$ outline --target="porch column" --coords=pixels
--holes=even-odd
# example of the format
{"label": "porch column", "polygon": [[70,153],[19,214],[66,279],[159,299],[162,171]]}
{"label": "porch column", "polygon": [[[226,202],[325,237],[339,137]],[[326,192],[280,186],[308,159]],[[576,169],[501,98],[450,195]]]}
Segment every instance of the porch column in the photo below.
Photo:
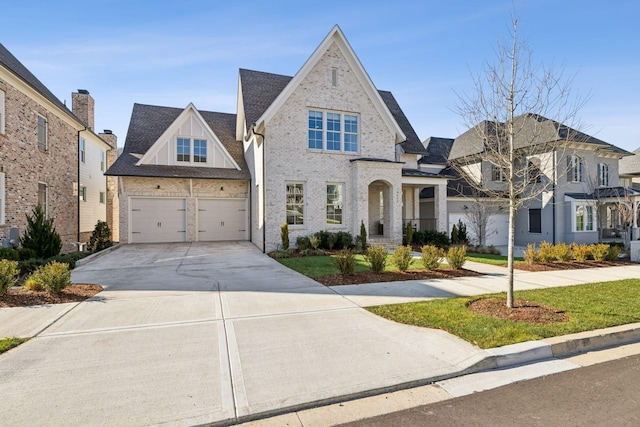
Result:
{"label": "porch column", "polygon": [[413,213],[412,218],[414,218],[415,219],[414,224],[417,228],[419,231],[421,227],[420,224],[420,188],[418,187],[414,187],[413,190]]}
{"label": "porch column", "polygon": [[446,182],[442,184],[438,184],[434,186],[434,213],[436,217],[436,225],[437,231],[448,233],[448,221],[447,198],[447,187]]}
{"label": "porch column", "polygon": [[631,225],[631,234],[629,237],[629,241],[636,240],[637,238],[638,223],[637,219],[638,211],[638,204],[637,200],[634,200],[633,205],[633,215]]}

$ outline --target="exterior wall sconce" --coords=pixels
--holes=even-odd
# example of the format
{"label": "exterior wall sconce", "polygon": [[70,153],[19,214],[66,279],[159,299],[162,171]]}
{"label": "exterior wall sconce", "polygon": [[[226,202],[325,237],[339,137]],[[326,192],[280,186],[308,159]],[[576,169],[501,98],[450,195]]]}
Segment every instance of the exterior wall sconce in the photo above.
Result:
{"label": "exterior wall sconce", "polygon": [[160,189],[160,185],[157,185],[156,188],[159,189]]}

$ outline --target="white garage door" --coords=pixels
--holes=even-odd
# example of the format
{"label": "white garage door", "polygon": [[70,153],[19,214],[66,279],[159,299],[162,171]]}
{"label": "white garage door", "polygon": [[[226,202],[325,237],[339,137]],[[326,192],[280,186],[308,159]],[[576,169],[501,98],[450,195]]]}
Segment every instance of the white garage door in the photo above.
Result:
{"label": "white garage door", "polygon": [[[503,246],[508,244],[508,214],[493,214],[489,219],[487,224],[486,245]],[[459,219],[460,220],[467,225],[467,236],[473,241],[477,241],[476,237],[469,223],[469,218],[463,214],[453,214],[449,214],[449,236],[450,236],[453,225],[457,225]]]}
{"label": "white garage door", "polygon": [[246,231],[247,227],[246,199],[198,199],[198,241],[247,240],[247,235]]}
{"label": "white garage door", "polygon": [[131,198],[131,225],[132,243],[178,242],[185,242],[187,237],[186,228],[186,199],[143,198]]}

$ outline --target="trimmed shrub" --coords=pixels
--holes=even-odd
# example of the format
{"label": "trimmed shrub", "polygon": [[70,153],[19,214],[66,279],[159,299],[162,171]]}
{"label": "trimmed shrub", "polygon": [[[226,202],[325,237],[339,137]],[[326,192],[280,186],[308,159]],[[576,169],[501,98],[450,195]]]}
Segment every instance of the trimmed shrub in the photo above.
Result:
{"label": "trimmed shrub", "polygon": [[44,209],[38,204],[33,210],[31,215],[27,215],[27,226],[23,235],[20,239],[20,243],[23,248],[31,249],[36,252],[36,257],[43,258],[48,258],[59,254],[62,247],[61,239],[53,224],[53,218],[45,218]]}
{"label": "trimmed shrub", "polygon": [[296,247],[301,251],[308,250],[311,246],[311,245],[309,237],[304,236],[300,236],[296,238]]}
{"label": "trimmed shrub", "polygon": [[90,237],[88,248],[90,252],[98,252],[104,249],[111,247],[113,243],[111,239],[111,231],[108,225],[105,221],[98,220],[98,221]]}
{"label": "trimmed shrub", "polygon": [[607,256],[608,255],[610,246],[609,245],[604,243],[599,243],[601,244],[592,244],[590,247],[590,252],[594,259],[596,261],[601,262],[599,261],[604,261]]}
{"label": "trimmed shrub", "polygon": [[281,225],[281,234],[280,232],[281,237],[282,249],[285,250],[285,251],[289,249],[290,242],[289,241],[289,237],[288,224],[284,221]]}
{"label": "trimmed shrub", "polygon": [[0,248],[0,259],[7,260],[15,261],[19,261],[20,259],[20,254],[17,249],[9,248]]}
{"label": "trimmed shrub", "polygon": [[273,251],[268,254],[271,257],[275,259],[289,258],[293,252],[291,248],[286,250],[279,250]]}
{"label": "trimmed shrub", "polygon": [[317,250],[321,242],[321,241],[320,237],[316,234],[314,234],[309,239],[311,247],[315,250]]}
{"label": "trimmed shrub", "polygon": [[56,261],[52,261],[51,263],[40,267],[29,276],[27,282],[31,281],[35,285],[44,289],[52,293],[60,293],[65,288],[71,284],[71,273],[68,264],[60,263]]}
{"label": "trimmed shrub", "polygon": [[348,248],[352,245],[353,241],[353,237],[351,233],[341,231],[336,233],[337,236],[336,249],[341,249]]}
{"label": "trimmed shrub", "polygon": [[19,261],[18,267],[19,267],[21,274],[29,274],[33,272],[38,268],[45,265],[47,261],[41,258],[31,258],[23,261]]}
{"label": "trimmed shrub", "polygon": [[566,262],[572,260],[571,248],[568,244],[561,242],[563,243],[557,243],[553,248],[553,255],[556,260]]}
{"label": "trimmed shrub", "polygon": [[555,259],[555,255],[552,244],[543,240],[540,244],[538,251],[538,259],[540,262],[547,263],[551,262]]}
{"label": "trimmed shrub", "polygon": [[368,248],[366,252],[365,258],[369,265],[371,269],[374,273],[378,273],[383,272],[386,266],[387,254],[387,250],[383,246],[377,245]]}
{"label": "trimmed shrub", "polygon": [[590,253],[590,251],[589,246],[585,244],[581,244],[579,245],[575,243],[572,243],[571,247],[573,259],[579,262],[585,262]]}
{"label": "trimmed shrub", "polygon": [[454,224],[452,228],[451,235],[450,239],[452,244],[456,244],[459,242],[459,238],[458,229],[456,224]]}
{"label": "trimmed shrub", "polygon": [[327,238],[327,245],[329,250],[333,250],[334,247],[338,240],[338,237],[336,233],[329,233],[328,237]]}
{"label": "trimmed shrub", "polygon": [[18,250],[19,257],[19,261],[24,261],[37,258],[36,252],[34,250],[27,248],[22,248]]}
{"label": "trimmed shrub", "polygon": [[621,252],[621,250],[619,246],[610,246],[606,256],[605,255],[605,260],[608,261],[616,261],[618,258]]}
{"label": "trimmed shrub", "polygon": [[433,230],[426,230],[424,233],[424,244],[430,245],[434,245],[441,248],[447,248],[451,243],[449,238],[446,232],[440,232]]}
{"label": "trimmed shrub", "polygon": [[14,286],[17,282],[19,273],[18,265],[18,261],[12,260],[2,259],[0,262],[0,296],[5,295],[10,288]]}
{"label": "trimmed shrub", "polygon": [[366,250],[367,246],[367,233],[366,228],[363,221],[361,221],[360,232],[360,236],[359,234],[360,240],[360,248],[363,252]]}
{"label": "trimmed shrub", "polygon": [[91,254],[88,252],[83,252],[75,251],[77,252],[72,252],[64,254],[60,254],[54,257],[44,260],[48,263],[55,261],[62,263],[68,264],[70,269],[74,269],[78,260],[86,257]]}
{"label": "trimmed shrub", "polygon": [[447,251],[446,259],[450,267],[454,269],[461,269],[464,264],[466,260],[466,246],[462,245],[457,247],[453,246],[449,248],[448,253]]}
{"label": "trimmed shrub", "polygon": [[432,270],[439,267],[441,257],[444,257],[444,250],[433,245],[426,245],[421,248],[421,258],[424,268],[428,270]]}
{"label": "trimmed shrub", "polygon": [[334,261],[341,274],[345,276],[353,274],[355,267],[355,256],[353,252],[349,249],[343,249],[334,257]]}
{"label": "trimmed shrub", "polygon": [[526,264],[530,265],[534,264],[539,261],[538,260],[538,253],[536,249],[536,247],[534,243],[530,243],[526,245],[528,246],[527,247],[523,252],[523,257]]}
{"label": "trimmed shrub", "polygon": [[411,221],[409,221],[406,225],[405,231],[405,235],[406,245],[410,246],[413,242],[413,233],[414,235],[413,225]]}
{"label": "trimmed shrub", "polygon": [[409,246],[398,246],[394,252],[391,257],[391,261],[400,271],[404,271],[408,270],[410,264],[412,259],[412,248]]}

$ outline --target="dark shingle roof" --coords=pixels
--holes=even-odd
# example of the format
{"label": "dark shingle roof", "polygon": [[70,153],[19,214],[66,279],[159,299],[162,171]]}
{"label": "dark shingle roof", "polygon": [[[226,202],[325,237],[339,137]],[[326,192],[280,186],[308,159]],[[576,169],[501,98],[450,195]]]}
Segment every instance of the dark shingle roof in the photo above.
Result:
{"label": "dark shingle roof", "polygon": [[640,147],[634,151],[632,156],[626,156],[619,160],[619,176],[635,176],[640,175]]}
{"label": "dark shingle roof", "polygon": [[[630,155],[627,151],[555,121],[536,114],[524,114],[515,118],[515,126],[520,128],[517,133],[515,143],[516,149],[534,145],[564,140],[568,141],[595,145],[600,149],[622,155]],[[483,121],[456,138],[448,159],[456,159],[485,152],[486,144],[496,143],[496,136],[504,132],[504,123],[499,123],[488,121]],[[487,137],[487,142],[482,138]]]}
{"label": "dark shingle roof", "polygon": [[449,138],[430,137],[424,142],[424,146],[427,152],[427,154],[420,159],[419,164],[447,164],[449,155],[455,139]]}
{"label": "dark shingle roof", "polygon": [[66,106],[38,79],[12,54],[8,50],[5,46],[0,43],[0,64],[5,67],[51,102],[59,107],[75,119],[78,120]]}
{"label": "dark shingle roof", "polygon": [[244,107],[246,124],[248,128],[259,119],[292,79],[292,77],[281,75],[249,70],[239,69],[242,91],[242,95]]}
{"label": "dark shingle roof", "polygon": [[415,131],[408,120],[391,92],[379,90],[378,92],[406,137],[406,140],[400,144],[403,149],[406,153],[417,154],[426,154],[426,151]]}
{"label": "dark shingle roof", "polygon": [[636,190],[631,188],[618,186],[619,187],[605,187],[596,189],[594,192],[588,194],[586,193],[565,193],[565,196],[567,196],[577,200],[591,200],[607,198],[612,198],[619,199],[623,198],[628,195],[636,195],[640,194],[640,192]]}
{"label": "dark shingle roof", "polygon": [[[244,107],[246,124],[248,128],[259,119],[289,83],[293,77],[281,75],[244,69],[240,69],[240,77],[242,89],[242,98]],[[406,153],[424,154],[426,152],[422,144],[415,131],[406,117],[391,92],[385,91],[378,91],[383,101],[407,138],[401,145]]]}
{"label": "dark shingle roof", "polygon": [[250,175],[245,161],[242,142],[235,140],[235,133],[236,115],[204,111],[199,112],[229,153],[240,167],[241,170],[220,168],[158,165],[135,165],[147,151],[185,109],[177,108],[134,104],[133,110],[123,152],[108,170],[105,175],[188,178],[250,179]]}
{"label": "dark shingle roof", "polygon": [[445,176],[441,175],[441,174],[424,171],[417,169],[404,169],[403,167],[402,172],[402,176],[413,177],[428,177],[445,178]]}
{"label": "dark shingle roof", "polygon": [[[475,198],[490,197],[485,193],[480,191],[471,185],[461,176],[459,171],[450,166],[446,166],[439,174],[439,176],[444,176],[449,178],[447,185],[447,197],[470,197]],[[434,198],[434,187],[428,187],[422,189],[420,193],[420,198]]]}

